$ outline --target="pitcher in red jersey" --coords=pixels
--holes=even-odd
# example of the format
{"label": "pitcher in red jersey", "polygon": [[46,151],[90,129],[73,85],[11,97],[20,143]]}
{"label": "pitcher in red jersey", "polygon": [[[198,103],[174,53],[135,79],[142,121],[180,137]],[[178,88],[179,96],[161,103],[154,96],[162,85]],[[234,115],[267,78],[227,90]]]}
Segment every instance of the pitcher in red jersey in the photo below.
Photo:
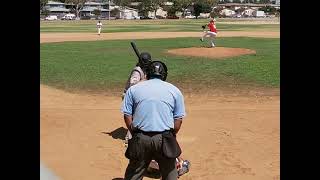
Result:
{"label": "pitcher in red jersey", "polygon": [[215,23],[216,20],[214,18],[210,20],[209,24],[207,24],[207,26],[209,29],[207,32],[206,30],[203,36],[202,36],[200,40],[203,42],[205,37],[209,36],[210,38],[210,43],[211,47],[215,47],[214,41],[217,35],[217,31]]}

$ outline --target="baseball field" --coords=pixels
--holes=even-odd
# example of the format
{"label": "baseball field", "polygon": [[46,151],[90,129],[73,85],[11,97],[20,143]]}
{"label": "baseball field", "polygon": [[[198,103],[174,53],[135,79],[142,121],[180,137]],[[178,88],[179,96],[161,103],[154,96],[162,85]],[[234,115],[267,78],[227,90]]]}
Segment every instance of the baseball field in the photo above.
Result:
{"label": "baseball field", "polygon": [[120,111],[122,91],[131,69],[135,66],[137,59],[130,45],[131,40],[136,42],[140,52],[149,52],[154,60],[163,60],[168,66],[168,81],[180,88],[185,97],[187,116],[178,135],[178,140],[183,150],[182,157],[192,162],[190,172],[182,176],[181,180],[209,180],[213,179],[226,180],[276,180],[280,179],[280,50],[280,25],[277,20],[243,21],[217,19],[218,35],[215,48],[208,48],[208,41],[202,42],[198,39],[203,35],[201,27],[207,20],[199,20],[178,20],[102,21],[103,25],[101,37],[96,34],[96,21],[60,21],[40,23],[40,121],[41,126],[40,133],[41,161],[59,177],[66,180],[122,180],[128,161],[124,155],[125,149],[123,141],[126,131],[125,125]]}

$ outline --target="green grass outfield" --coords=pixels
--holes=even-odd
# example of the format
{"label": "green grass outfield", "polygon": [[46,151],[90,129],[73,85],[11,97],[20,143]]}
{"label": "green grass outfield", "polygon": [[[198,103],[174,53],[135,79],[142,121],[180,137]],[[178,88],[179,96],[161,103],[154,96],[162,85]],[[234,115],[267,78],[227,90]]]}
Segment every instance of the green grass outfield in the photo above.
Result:
{"label": "green grass outfield", "polygon": [[[177,32],[197,32],[202,31],[201,26],[209,22],[207,19],[192,20],[188,19],[181,20],[114,20],[110,21],[106,20],[102,21],[103,24],[102,33],[113,32]],[[97,21],[93,20],[83,20],[79,21],[40,21],[40,32],[44,33],[61,32],[96,32],[96,25]],[[217,22],[217,27],[219,31],[279,31],[281,25],[277,24],[225,24]]]}
{"label": "green grass outfield", "polygon": [[[168,81],[173,83],[185,90],[192,88],[193,90],[200,89],[204,90],[222,87],[227,88],[231,86],[241,86],[250,87],[254,86],[275,88],[279,87],[280,81],[280,38],[273,39],[267,38],[225,37],[227,38],[219,38],[215,41],[218,46],[248,48],[256,50],[256,55],[247,55],[217,60],[206,58],[177,56],[166,54],[166,50],[174,48],[193,47],[198,47],[208,45],[207,43],[201,43],[198,38],[149,39],[147,40],[135,40],[140,52],[146,51],[151,53],[154,60],[159,59],[164,61],[167,65],[169,70]],[[40,63],[41,83],[67,90],[100,91],[105,91],[107,90],[119,93],[123,88],[131,69],[135,66],[137,59],[130,45],[130,40],[113,40],[110,41],[74,42],[51,43],[40,44]]]}

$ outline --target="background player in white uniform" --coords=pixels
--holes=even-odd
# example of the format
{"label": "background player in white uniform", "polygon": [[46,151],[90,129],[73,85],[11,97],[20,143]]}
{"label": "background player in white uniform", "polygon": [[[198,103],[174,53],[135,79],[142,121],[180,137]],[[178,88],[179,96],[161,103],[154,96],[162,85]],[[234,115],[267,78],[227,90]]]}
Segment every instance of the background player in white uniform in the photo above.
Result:
{"label": "background player in white uniform", "polygon": [[101,21],[98,21],[97,26],[98,31],[98,35],[100,35],[101,31],[102,25]]}

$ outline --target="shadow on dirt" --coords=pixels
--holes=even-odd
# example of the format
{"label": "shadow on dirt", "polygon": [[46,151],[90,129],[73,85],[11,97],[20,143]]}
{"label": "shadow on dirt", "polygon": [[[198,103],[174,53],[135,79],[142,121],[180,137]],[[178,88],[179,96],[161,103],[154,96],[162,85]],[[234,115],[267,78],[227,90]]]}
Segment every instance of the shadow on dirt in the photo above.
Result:
{"label": "shadow on dirt", "polygon": [[113,139],[118,139],[125,140],[125,137],[127,133],[127,129],[123,127],[119,127],[121,128],[118,128],[114,130],[111,132],[101,132],[104,134],[108,134],[106,135],[112,136]]}
{"label": "shadow on dirt", "polygon": [[[160,179],[161,177],[161,175],[159,171],[157,171],[147,172],[149,171],[145,172],[143,176],[155,179]],[[114,178],[111,180],[125,180],[122,178]]]}

